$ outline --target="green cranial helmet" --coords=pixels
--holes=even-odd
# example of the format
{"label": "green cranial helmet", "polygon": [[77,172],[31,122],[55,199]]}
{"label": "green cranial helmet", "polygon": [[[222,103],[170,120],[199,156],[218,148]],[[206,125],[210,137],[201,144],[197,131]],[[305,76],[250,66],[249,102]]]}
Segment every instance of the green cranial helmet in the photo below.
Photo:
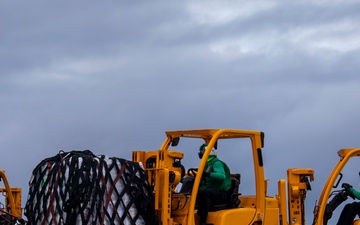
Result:
{"label": "green cranial helmet", "polygon": [[205,151],[207,146],[207,144],[205,143],[201,145],[199,149],[199,151]]}
{"label": "green cranial helmet", "polygon": [[[199,149],[199,153],[198,154],[200,159],[202,158],[205,151],[207,147],[207,144],[205,143],[201,145]],[[216,156],[217,154],[216,150],[214,149],[216,148],[213,148],[210,153],[210,155]]]}

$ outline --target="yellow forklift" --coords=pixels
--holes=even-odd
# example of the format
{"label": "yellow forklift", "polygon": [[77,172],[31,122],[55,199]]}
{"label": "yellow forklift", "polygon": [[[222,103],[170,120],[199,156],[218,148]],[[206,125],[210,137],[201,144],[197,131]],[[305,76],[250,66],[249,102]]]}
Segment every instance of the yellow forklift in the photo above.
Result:
{"label": "yellow forklift", "polygon": [[0,181],[2,181],[3,185],[4,186],[0,186],[0,193],[4,200],[4,202],[0,202],[0,224],[22,224],[25,222],[22,218],[21,197],[21,188],[15,187],[11,187],[7,178],[4,170],[0,170]]}
{"label": "yellow forklift", "polygon": [[[251,152],[252,158],[251,162],[245,162],[253,165],[255,185],[254,195],[247,195],[239,192],[239,187],[241,174],[236,171],[232,171],[233,181],[233,194],[228,203],[212,210],[208,216],[207,223],[215,225],[264,225],[305,225],[305,218],[304,201],[308,190],[312,190],[309,182],[314,180],[314,171],[309,168],[295,168],[287,170],[287,180],[279,180],[278,185],[278,194],[274,196],[268,196],[267,191],[268,182],[264,174],[265,168],[262,153],[264,145],[264,133],[260,131],[227,129],[200,129],[193,130],[167,131],[165,139],[160,149],[152,151],[133,151],[132,160],[141,163],[148,175],[148,180],[153,189],[155,213],[159,224],[164,225],[194,225],[198,224],[196,197],[206,162],[212,148],[216,148],[231,139],[245,139],[250,142],[249,149],[238,149],[238,153],[231,157],[241,159],[242,152],[247,151]],[[182,143],[184,139],[199,139],[198,144],[206,142],[208,146],[197,168],[186,169],[182,162],[185,158],[184,151],[173,149]],[[176,187],[189,176],[193,178],[192,189],[184,193]],[[221,154],[227,154],[225,149],[221,147]],[[188,161],[194,156],[188,156]]]}
{"label": "yellow forklift", "polygon": [[[348,148],[346,149],[342,149],[338,151],[339,160],[334,167],[327,180],[323,188],[314,210],[314,214],[313,225],[327,225],[330,220],[336,220],[339,218],[333,216],[334,211],[341,212],[342,206],[340,209],[339,207],[343,202],[348,201],[352,201],[356,200],[349,189],[349,187],[343,183],[355,184],[359,183],[359,179],[358,174],[360,167],[360,148]],[[360,221],[358,218],[354,218],[353,225],[360,225]]]}

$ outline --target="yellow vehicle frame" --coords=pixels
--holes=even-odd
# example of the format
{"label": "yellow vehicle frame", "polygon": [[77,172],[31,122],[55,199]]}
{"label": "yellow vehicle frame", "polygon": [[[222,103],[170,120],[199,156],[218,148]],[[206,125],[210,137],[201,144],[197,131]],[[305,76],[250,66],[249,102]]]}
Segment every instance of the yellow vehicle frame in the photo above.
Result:
{"label": "yellow vehicle frame", "polygon": [[[314,209],[314,216],[313,225],[323,225],[324,223],[324,218],[327,202],[328,204],[329,197],[334,185],[334,184],[338,182],[338,179],[342,170],[349,160],[353,157],[359,157],[360,155],[360,148],[346,148],[339,150],[337,153],[340,158],[338,162],[333,169],[326,182],[320,196]],[[360,224],[360,221],[355,221],[354,225],[356,224]]]}
{"label": "yellow vehicle frame", "polygon": [[[154,195],[155,199],[154,204],[157,217],[161,225],[196,225],[196,220],[195,216],[196,210],[196,196],[207,159],[212,148],[216,146],[218,140],[223,139],[246,138],[250,139],[252,146],[252,150],[256,188],[256,192],[255,196],[245,196],[239,195],[238,199],[242,202],[238,208],[227,209],[209,213],[208,222],[217,225],[267,224],[272,225],[279,224],[283,225],[294,224],[303,224],[305,220],[303,200],[305,199],[307,188],[307,176],[312,181],[314,178],[314,171],[308,168],[302,169],[292,169],[288,170],[288,187],[284,179],[279,182],[279,194],[275,197],[270,197],[266,195],[267,187],[267,181],[264,176],[264,168],[262,154],[262,149],[264,145],[264,133],[260,131],[227,129],[200,129],[192,130],[167,131],[165,140],[159,150],[147,152],[141,151],[133,151],[132,160],[136,162],[141,162],[148,174],[149,183],[154,187]],[[175,151],[169,149],[170,146],[176,146],[180,138],[197,138],[202,139],[209,145],[200,162],[195,179],[192,192],[187,195],[176,193],[175,188],[182,176],[181,167],[177,166],[179,161],[183,158],[183,153]],[[290,209],[288,215],[287,211],[287,205]],[[289,190],[286,196],[286,187]],[[286,219],[289,214],[289,223]],[[176,205],[176,209],[171,208]],[[290,198],[286,201],[287,196]]]}
{"label": "yellow vehicle frame", "polygon": [[4,186],[0,188],[0,192],[5,199],[5,209],[9,214],[10,215],[14,217],[20,218],[22,217],[21,198],[21,188],[13,187],[11,187],[5,174],[5,170],[0,170],[0,180],[2,180],[4,184]]}

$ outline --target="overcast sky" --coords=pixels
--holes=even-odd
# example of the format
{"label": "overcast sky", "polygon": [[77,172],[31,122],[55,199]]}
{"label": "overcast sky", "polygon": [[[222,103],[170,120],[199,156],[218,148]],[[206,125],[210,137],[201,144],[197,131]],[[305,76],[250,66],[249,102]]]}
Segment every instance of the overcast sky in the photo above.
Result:
{"label": "overcast sky", "polygon": [[0,1],[0,105],[0,146],[2,154],[0,168],[5,170],[12,185],[23,188],[23,202],[27,195],[27,186],[32,170],[42,159],[55,155],[60,150],[78,150],[89,149],[95,153],[131,159],[131,151],[135,149],[152,150],[161,147],[165,130],[206,128],[229,128],[265,131],[265,142],[264,155],[266,175],[270,180],[268,184],[276,188],[278,179],[285,178],[287,167],[309,167],[315,169],[315,180],[309,206],[313,206],[327,176],[338,159],[336,153],[342,147],[360,147],[360,75],[360,1],[277,1],[273,0],[253,1],[120,1],[99,2],[91,1]]}

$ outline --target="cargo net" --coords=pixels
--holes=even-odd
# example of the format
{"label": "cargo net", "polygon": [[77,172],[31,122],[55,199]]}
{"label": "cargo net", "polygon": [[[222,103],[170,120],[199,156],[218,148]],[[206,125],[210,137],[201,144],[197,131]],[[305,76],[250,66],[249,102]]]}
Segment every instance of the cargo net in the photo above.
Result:
{"label": "cargo net", "polygon": [[88,150],[82,151],[61,152],[53,157],[45,159],[34,169],[29,184],[29,192],[24,214],[28,220],[27,225],[68,225],[72,224],[81,225],[87,224],[96,225],[108,224],[131,225],[149,225],[155,224],[152,193],[148,183],[146,174],[138,163],[115,157],[107,157],[103,155],[96,156]]}

